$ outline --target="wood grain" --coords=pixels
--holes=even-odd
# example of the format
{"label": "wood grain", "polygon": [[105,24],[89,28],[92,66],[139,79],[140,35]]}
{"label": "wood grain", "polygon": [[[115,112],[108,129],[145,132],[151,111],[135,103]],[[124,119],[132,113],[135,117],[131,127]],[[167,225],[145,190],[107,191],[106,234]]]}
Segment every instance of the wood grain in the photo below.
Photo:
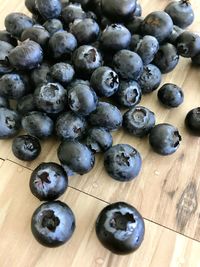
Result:
{"label": "wood grain", "polygon": [[[184,119],[187,112],[194,107],[199,106],[200,102],[200,69],[192,67],[189,60],[181,59],[179,64],[175,71],[167,75],[163,75],[163,83],[168,82],[173,82],[182,87],[185,95],[185,100],[183,105],[176,109],[171,110],[164,107],[159,104],[157,99],[156,92],[143,97],[141,104],[149,108],[156,113],[157,123],[164,122],[171,123],[179,128],[183,140],[179,149],[174,155],[167,157],[162,157],[154,153],[149,146],[147,139],[138,139],[130,136],[122,130],[113,134],[115,143],[129,143],[138,149],[141,153],[143,160],[143,166],[142,171],[137,179],[129,183],[123,184],[113,180],[104,172],[102,156],[97,156],[95,168],[88,175],[80,176],[70,177],[70,184],[71,186],[103,200],[111,202],[121,200],[126,200],[138,208],[146,218],[200,241],[200,188],[199,184],[200,180],[200,152],[200,138],[191,136],[186,130],[184,124]],[[33,170],[41,161],[57,161],[56,150],[59,142],[53,140],[49,140],[42,143],[43,150],[41,155],[35,162],[27,164],[16,159],[11,153],[11,141],[0,141],[0,158],[4,159],[8,159]],[[21,1],[17,0],[10,1],[4,0],[0,8],[0,24],[3,28],[3,19],[8,12],[15,11],[25,11],[24,6]],[[144,14],[156,10],[162,10],[169,1],[152,0],[150,5],[148,0],[140,0],[144,10]],[[191,1],[195,11],[196,17],[194,24],[189,28],[194,31],[199,31],[200,19],[199,13],[200,9],[199,1]]]}
{"label": "wood grain", "polygon": [[33,237],[30,230],[30,222],[33,211],[39,206],[40,202],[30,193],[28,184],[31,171],[9,161],[5,161],[0,168],[0,230],[1,234],[0,249],[0,266],[3,267],[53,267],[57,266],[62,267],[66,266],[75,267],[81,266],[88,267],[132,267],[156,267],[160,266],[165,267],[200,267],[200,244],[197,242],[155,224],[146,220],[145,221],[146,232],[144,242],[138,251],[128,256],[118,256],[111,253],[102,247],[96,237],[94,227],[96,219],[100,211],[106,204],[101,201],[76,190],[69,188],[61,200],[67,203],[72,209],[75,214],[77,227],[73,236],[69,242],[61,247],[54,249],[46,248],[38,244]]}

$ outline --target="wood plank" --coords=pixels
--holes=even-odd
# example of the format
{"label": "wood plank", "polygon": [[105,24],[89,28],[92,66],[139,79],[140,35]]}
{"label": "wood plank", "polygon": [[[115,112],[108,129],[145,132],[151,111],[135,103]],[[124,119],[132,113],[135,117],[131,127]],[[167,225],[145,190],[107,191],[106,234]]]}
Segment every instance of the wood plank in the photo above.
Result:
{"label": "wood plank", "polygon": [[0,230],[1,234],[0,251],[0,267],[42,267],[44,266],[53,267],[57,266],[62,267],[67,266],[76,267],[80,266],[89,267],[102,266],[129,267],[133,266],[138,267],[144,266],[152,267],[156,267],[160,266],[165,267],[200,267],[200,243],[192,240],[181,235],[145,220],[146,232],[144,241],[140,249],[136,252],[127,256],[118,256],[111,253],[102,247],[96,237],[94,227],[95,221],[100,211],[106,204],[99,200],[71,188],[67,190],[61,200],[65,202],[71,207],[75,214],[77,227],[73,236],[67,244],[55,249],[46,248],[38,244],[33,237],[30,230],[30,219],[33,212],[40,203],[30,192],[28,186],[30,171],[15,164],[6,160],[0,170]]}
{"label": "wood plank", "polygon": [[[183,105],[176,109],[171,110],[165,108],[158,103],[156,93],[143,97],[141,104],[153,110],[156,114],[157,122],[167,122],[176,125],[180,130],[183,140],[179,150],[174,155],[167,157],[162,157],[154,153],[149,147],[147,139],[141,140],[130,136],[123,131],[118,132],[113,134],[115,143],[128,143],[134,146],[141,152],[143,159],[143,168],[141,173],[138,178],[131,182],[126,184],[122,184],[110,179],[104,170],[103,165],[102,156],[97,156],[96,165],[93,171],[87,175],[70,177],[70,185],[89,194],[108,201],[127,200],[140,209],[144,216],[149,219],[200,241],[200,210],[199,203],[200,199],[199,174],[200,171],[199,160],[200,139],[189,135],[184,126],[184,119],[188,110],[199,105],[200,101],[199,86],[200,88],[200,74],[199,70],[192,67],[189,60],[181,59],[179,66],[170,74],[163,76],[163,83],[168,82],[173,82],[182,87],[185,94],[185,101]],[[43,151],[40,157],[32,163],[25,163],[18,160],[12,155],[11,149],[11,145],[9,141],[0,141],[0,158],[9,159],[29,168],[33,169],[42,161],[57,161],[56,150],[58,143],[52,140],[43,142]],[[16,0],[11,1],[5,0],[0,8],[0,24],[3,28],[3,17],[9,12],[17,10],[20,11],[25,11],[22,1]],[[148,0],[140,0],[144,10],[144,14],[156,10],[162,10],[168,2],[167,0],[160,1],[156,0],[152,0],[150,5]],[[194,8],[196,16],[195,22],[190,28],[194,31],[199,31],[200,19],[200,6],[198,1],[192,0],[191,2]]]}

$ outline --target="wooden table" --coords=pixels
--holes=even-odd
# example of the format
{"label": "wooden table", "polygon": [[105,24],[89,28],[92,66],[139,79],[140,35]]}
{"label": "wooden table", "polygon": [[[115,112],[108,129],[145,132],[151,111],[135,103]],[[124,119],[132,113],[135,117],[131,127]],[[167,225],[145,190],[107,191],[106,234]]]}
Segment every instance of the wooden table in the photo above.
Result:
{"label": "wooden table", "polygon": [[[56,156],[57,142],[53,140],[44,141],[42,145],[43,149],[41,156],[35,161],[28,164],[18,160],[11,153],[11,141],[0,141],[0,231],[1,235],[0,244],[0,267],[41,267],[45,266],[76,267],[82,266],[87,267],[133,267],[200,267],[200,209],[199,205],[200,199],[200,138],[189,135],[184,126],[184,119],[187,112],[200,104],[200,69],[192,67],[189,60],[181,59],[178,67],[170,74],[163,76],[163,82],[173,82],[182,87],[185,94],[185,102],[179,108],[171,110],[165,108],[158,103],[156,92],[142,98],[141,104],[151,109],[156,113],[157,123],[168,122],[178,127],[183,138],[181,145],[177,152],[171,156],[162,157],[154,153],[149,146],[147,139],[141,140],[130,136],[121,130],[113,134],[115,143],[128,143],[134,146],[141,152],[143,160],[143,168],[138,178],[131,182],[122,184],[113,180],[105,173],[102,162],[102,156],[97,156],[94,169],[88,175],[70,177],[70,187],[62,198],[74,211],[77,222],[77,228],[71,240],[64,246],[54,249],[45,248],[38,244],[33,237],[30,230],[30,219],[34,210],[40,203],[30,193],[28,184],[31,171],[42,161],[58,161]],[[127,201],[133,205],[141,212],[145,219],[146,231],[145,239],[140,249],[136,252],[128,256],[115,256],[102,247],[95,235],[94,224],[97,216],[101,209],[109,202],[120,201]],[[18,0],[3,0],[0,7],[0,25],[2,29],[5,15],[13,11],[22,11],[26,13],[23,2]],[[169,1],[148,0],[141,0],[145,16],[149,11],[162,10]],[[196,20],[190,29],[194,31],[199,31],[200,21],[200,3],[196,0],[192,1],[196,16]]]}

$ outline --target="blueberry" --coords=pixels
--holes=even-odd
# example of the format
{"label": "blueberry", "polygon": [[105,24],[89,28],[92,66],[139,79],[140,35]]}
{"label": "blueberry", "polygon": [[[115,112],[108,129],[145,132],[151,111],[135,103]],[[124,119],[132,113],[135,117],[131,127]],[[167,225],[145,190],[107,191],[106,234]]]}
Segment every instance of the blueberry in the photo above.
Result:
{"label": "blueberry", "polygon": [[71,82],[73,80],[75,73],[75,71],[72,65],[71,65],[67,63],[61,62],[52,66],[50,71],[51,73],[52,78],[56,80],[56,81],[60,83],[64,86]]}
{"label": "blueberry", "polygon": [[161,73],[167,73],[172,71],[177,65],[179,61],[179,56],[177,52],[177,50],[175,46],[169,43],[165,43],[164,45],[161,45],[157,53],[154,58],[154,64],[160,69]]}
{"label": "blueberry", "polygon": [[28,112],[35,111],[37,110],[34,98],[34,95],[33,94],[29,94],[27,95],[26,95],[19,99],[17,103],[17,111],[22,115],[26,115]]}
{"label": "blueberry", "polygon": [[37,10],[37,14],[33,14],[32,17],[33,23],[35,24],[42,25],[45,21],[45,20],[38,12]]}
{"label": "blueberry", "polygon": [[61,13],[62,8],[61,1],[59,0],[35,0],[36,5],[37,9],[42,17],[45,19],[51,19],[59,17],[59,16]]}
{"label": "blueberry", "polygon": [[170,36],[169,36],[167,41],[172,44],[175,45],[176,45],[177,39],[180,35],[181,34],[183,33],[183,29],[180,28],[176,25],[174,25],[173,28],[173,30]]}
{"label": "blueberry", "polygon": [[127,50],[122,50],[118,52],[117,52],[114,57],[113,60],[114,69],[121,78],[127,80],[138,80],[141,75],[143,71],[143,63],[141,58],[137,53]]}
{"label": "blueberry", "polygon": [[131,34],[128,29],[124,26],[120,24],[111,24],[111,25],[106,27],[106,29],[102,32],[101,39],[101,44],[103,49],[113,51],[111,52],[116,51],[124,49],[126,49],[129,45],[131,41]]}
{"label": "blueberry", "polygon": [[54,127],[54,124],[52,120],[44,113],[36,111],[34,111],[26,114],[22,119],[22,126],[25,131],[29,134],[34,136],[40,139],[44,139],[52,135]]}
{"label": "blueberry", "polygon": [[112,147],[107,151],[105,152],[104,157],[104,165],[107,172],[110,176],[116,180],[123,182],[131,181],[133,179],[138,175],[141,169],[142,160],[140,155],[138,151],[134,148],[131,146],[127,144],[119,144]]}
{"label": "blueberry", "polygon": [[93,167],[95,162],[95,158],[93,154],[89,148],[87,146],[76,141],[65,141],[60,144],[60,145],[58,149],[58,157],[61,163],[68,175],[78,174],[82,175],[88,173]]}
{"label": "blueberry", "polygon": [[87,135],[85,141],[85,143],[90,149],[93,153],[104,152],[110,148],[112,146],[113,142],[112,136],[108,130],[104,128],[100,127],[93,127],[88,130]]}
{"label": "blueberry", "polygon": [[66,173],[63,168],[59,164],[52,162],[43,162],[38,166],[34,169],[31,175],[29,184],[32,194],[40,200],[43,201],[49,201],[54,200],[58,198],[67,190],[68,184],[68,177]]}
{"label": "blueberry", "polygon": [[124,114],[123,119],[123,125],[126,130],[131,134],[137,137],[142,137],[146,136],[155,125],[155,114],[151,111],[145,107],[141,106],[135,106],[137,107],[133,107]]}
{"label": "blueberry", "polygon": [[69,3],[69,5],[67,5],[64,9],[63,7],[62,14],[62,18],[64,22],[68,27],[69,25],[69,24],[74,22],[77,19],[84,19],[86,18],[86,14],[83,10],[80,4],[74,3]]}
{"label": "blueberry", "polygon": [[31,81],[33,84],[33,85],[35,88],[39,86],[40,85],[45,84],[53,81],[52,80],[50,69],[50,64],[48,62],[44,62],[37,68],[32,70],[30,74]]}
{"label": "blueberry", "polygon": [[140,32],[140,28],[142,23],[144,19],[140,17],[136,17],[134,16],[130,21],[125,24],[127,29],[132,33],[130,34],[139,34]]}
{"label": "blueberry", "polygon": [[169,155],[175,153],[178,148],[181,140],[182,140],[180,135],[178,129],[172,125],[166,123],[162,123],[155,126],[151,131],[149,137],[149,142],[155,152],[162,155]]}
{"label": "blueberry", "polygon": [[118,21],[128,19],[136,9],[136,0],[102,0],[102,10],[105,15],[110,18]]}
{"label": "blueberry", "polygon": [[3,41],[8,43],[15,47],[16,45],[17,47],[18,42],[17,44],[17,39],[12,36],[11,33],[10,33],[5,30],[0,30],[0,41]]}
{"label": "blueberry", "polygon": [[166,6],[165,11],[166,12],[169,14],[173,21],[175,25],[176,25],[182,28],[186,28],[192,24],[194,20],[194,13],[191,4],[189,0],[181,0],[177,1],[173,1]]}
{"label": "blueberry", "polygon": [[90,80],[92,88],[94,89],[98,96],[102,96],[109,97],[115,93],[118,90],[119,86],[119,78],[115,71],[114,72],[111,68],[104,66],[102,67],[100,67],[94,71],[92,75]]}
{"label": "blueberry", "polygon": [[71,110],[78,114],[82,116],[87,116],[96,109],[98,101],[97,95],[91,87],[85,84],[85,85],[80,83],[73,86],[72,85],[68,92],[68,103]]}
{"label": "blueberry", "polygon": [[116,101],[123,107],[131,107],[136,105],[140,102],[142,95],[141,89],[139,84],[135,81],[123,81],[123,79],[120,83],[119,89],[115,95]]}
{"label": "blueberry", "polygon": [[9,53],[8,58],[9,61],[11,65],[15,68],[19,70],[30,70],[39,66],[43,59],[43,51],[41,47],[38,43],[35,42],[30,40],[26,40],[16,47]]}
{"label": "blueberry", "polygon": [[24,41],[28,39],[34,41],[40,45],[41,47],[45,48],[49,40],[50,36],[47,30],[43,27],[39,25],[34,25],[33,27],[26,29],[22,32],[21,39],[21,41]]}
{"label": "blueberry", "polygon": [[148,35],[144,36],[143,38],[139,38],[137,35],[133,35],[132,37],[131,46],[130,45],[131,50],[135,52],[142,58],[144,65],[147,65],[153,61],[154,57],[158,51],[159,49],[159,44],[156,38],[152,36]]}
{"label": "blueberry", "polygon": [[111,104],[104,102],[99,102],[97,106],[97,108],[94,112],[90,114],[89,119],[89,123],[94,126],[99,127],[103,127],[107,129],[112,131],[116,130],[121,127],[122,123],[122,116],[120,110],[115,106]]}
{"label": "blueberry", "polygon": [[200,36],[194,33],[187,31],[186,31],[179,35],[179,36],[177,39],[177,50],[179,54],[180,55],[187,58],[192,57],[193,57],[199,53],[200,51]]}
{"label": "blueberry", "polygon": [[39,243],[45,246],[50,247],[56,247],[61,245],[67,242],[72,236],[75,229],[75,218],[73,213],[69,206],[64,203],[60,201],[53,201],[51,202],[47,202],[40,205],[35,211],[32,216],[31,223],[31,229],[34,236]]}
{"label": "blueberry", "polygon": [[49,33],[51,37],[54,33],[55,33],[59,31],[62,31],[63,30],[63,26],[62,22],[58,19],[49,19],[51,20],[47,20],[43,25],[43,26]]}
{"label": "blueberry", "polygon": [[12,147],[12,151],[16,158],[17,158],[24,161],[31,161],[37,158],[39,155],[41,151],[41,148],[39,140],[33,136],[27,135],[20,135],[13,140]]}
{"label": "blueberry", "polygon": [[34,93],[35,102],[37,107],[39,111],[40,110],[47,113],[58,113],[62,111],[66,108],[67,96],[67,92],[63,87],[63,86],[58,83],[49,83],[37,87]]}
{"label": "blueberry", "polygon": [[72,112],[66,112],[64,113],[63,113],[57,118],[55,126],[56,135],[61,139],[68,140],[80,139],[82,137],[86,130],[87,125],[86,120],[82,117],[77,115]]}
{"label": "blueberry", "polygon": [[21,35],[24,30],[29,28],[33,26],[33,20],[29,17],[26,15],[22,13],[14,12],[16,13],[11,13],[6,16],[4,24],[7,31],[13,36],[19,39],[20,39]]}
{"label": "blueberry", "polygon": [[161,82],[162,76],[160,71],[159,68],[152,64],[150,64],[145,66],[144,65],[144,69],[142,74],[138,81],[139,84],[141,88],[142,92],[142,93],[147,94],[145,93],[150,93],[157,89],[159,86]]}
{"label": "blueberry", "polygon": [[145,229],[144,221],[141,215],[134,207],[127,203],[123,202],[117,202],[108,205],[102,210],[98,216],[96,223],[96,234],[98,238],[102,245],[113,253],[117,254],[122,255],[128,254],[138,249],[143,241],[144,237]]}
{"label": "blueberry", "polygon": [[13,70],[12,65],[11,67],[7,59],[9,54],[13,49],[14,48],[11,44],[4,41],[0,41],[0,75],[4,74],[9,73]]}
{"label": "blueberry", "polygon": [[195,135],[200,136],[200,107],[196,107],[198,108],[195,108],[189,111],[186,116],[185,121],[186,126],[190,131],[192,133]]}
{"label": "blueberry", "polygon": [[79,44],[79,45],[88,44],[93,42],[97,40],[98,36],[99,36],[100,30],[99,26],[95,20],[88,18],[85,19],[76,21],[71,25],[70,29],[76,38]]}
{"label": "blueberry", "polygon": [[49,52],[51,56],[55,59],[61,59],[68,58],[71,54],[76,48],[77,46],[77,41],[74,35],[65,31],[59,31],[55,33],[54,33],[50,39],[49,42]]}
{"label": "blueberry", "polygon": [[0,96],[0,108],[5,108],[9,109],[10,106],[9,103],[8,99],[4,97]]}
{"label": "blueberry", "polygon": [[155,11],[146,16],[143,22],[142,21],[141,30],[143,35],[151,35],[155,37],[159,42],[160,43],[167,39],[170,35],[172,33],[173,27],[173,22],[171,18],[166,12],[162,11]]}
{"label": "blueberry", "polygon": [[82,77],[86,77],[91,76],[94,70],[101,66],[103,62],[102,61],[102,57],[95,47],[88,45],[84,45],[82,46],[81,46],[77,49],[75,51],[72,58],[75,69],[78,75]]}
{"label": "blueberry", "polygon": [[0,96],[6,97],[10,99],[19,99],[24,96],[27,92],[26,84],[25,83],[23,79],[23,77],[18,74],[4,74],[0,79]]}
{"label": "blueberry", "polygon": [[177,107],[182,104],[184,99],[184,95],[182,89],[176,85],[171,83],[166,83],[168,84],[165,84],[159,89],[158,94],[158,98],[162,104],[166,105],[166,106],[174,108]]}
{"label": "blueberry", "polygon": [[138,0],[136,2],[136,7],[134,12],[133,15],[134,16],[140,17],[142,14],[142,7]]}
{"label": "blueberry", "polygon": [[21,120],[19,114],[16,112],[7,108],[0,107],[0,139],[5,139],[14,137],[19,131],[21,127]]}

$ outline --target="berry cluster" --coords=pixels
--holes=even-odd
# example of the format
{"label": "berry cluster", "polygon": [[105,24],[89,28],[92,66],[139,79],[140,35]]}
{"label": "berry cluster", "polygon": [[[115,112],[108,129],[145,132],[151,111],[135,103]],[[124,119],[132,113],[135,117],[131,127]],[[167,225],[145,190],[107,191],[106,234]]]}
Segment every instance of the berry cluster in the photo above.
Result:
{"label": "berry cluster", "polygon": [[[151,110],[139,105],[143,94],[150,94],[160,86],[163,74],[171,71],[177,66],[180,56],[192,59],[193,64],[200,65],[200,36],[184,29],[194,21],[194,14],[189,0],[181,0],[170,2],[164,11],[155,11],[143,18],[141,5],[135,0],[63,0],[26,0],[25,5],[32,14],[32,18],[17,12],[7,15],[5,19],[5,30],[0,31],[0,139],[14,138],[12,148],[14,155],[21,160],[28,161],[36,159],[42,150],[39,140],[54,136],[61,141],[57,153],[61,165],[52,162],[42,163],[33,171],[30,180],[30,190],[40,201],[46,201],[34,213],[32,219],[32,233],[41,244],[52,247],[65,243],[73,234],[75,227],[75,217],[71,209],[66,204],[55,200],[65,192],[68,186],[68,176],[87,173],[93,168],[95,161],[95,153],[104,152],[104,168],[112,178],[122,182],[133,180],[140,172],[142,161],[139,151],[127,144],[118,144],[113,146],[111,131],[119,130],[122,126],[132,135],[138,137],[149,136],[149,142],[154,151],[162,155],[172,154],[178,149],[181,139],[178,129],[168,123],[156,124],[156,116]],[[100,214],[96,223],[96,233],[102,244],[114,253],[125,254],[132,252],[140,246],[144,235],[144,222],[138,211],[127,203],[117,202],[106,207]],[[171,109],[183,104],[184,96],[182,89],[174,84],[166,83],[157,91],[160,102]],[[195,108],[186,115],[186,125],[193,134],[200,136],[200,108]],[[16,100],[16,109],[10,106],[9,99]],[[21,128],[25,131],[26,135],[17,136]],[[123,116],[120,108],[128,108]]]}

